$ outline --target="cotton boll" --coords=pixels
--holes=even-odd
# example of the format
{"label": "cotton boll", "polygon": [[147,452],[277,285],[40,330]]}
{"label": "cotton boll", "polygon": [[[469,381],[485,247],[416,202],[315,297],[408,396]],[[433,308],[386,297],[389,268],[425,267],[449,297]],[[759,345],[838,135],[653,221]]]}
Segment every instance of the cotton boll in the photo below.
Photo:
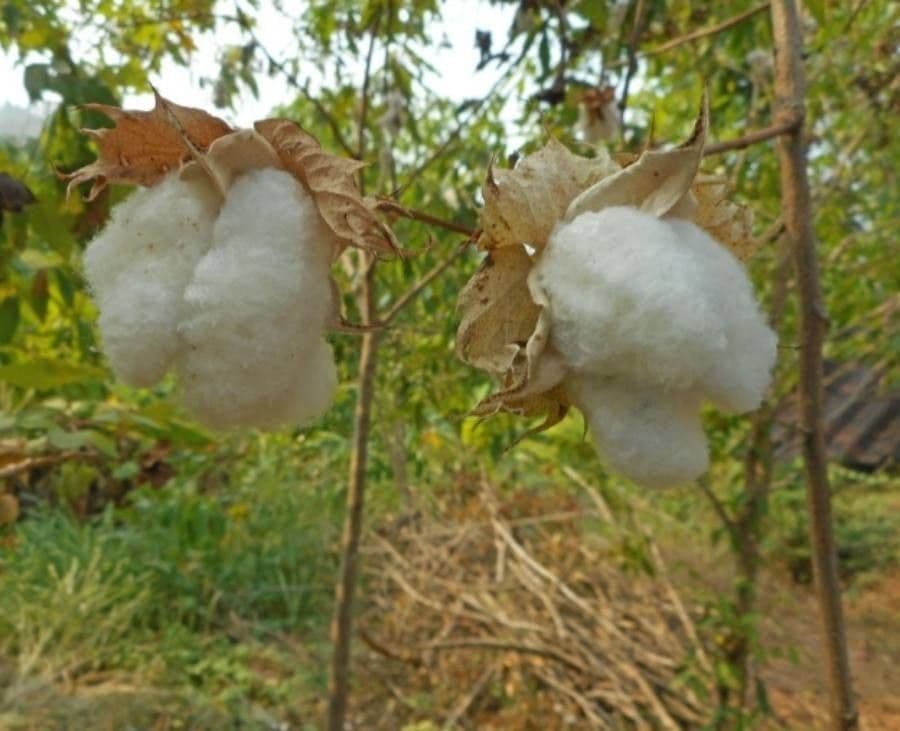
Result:
{"label": "cotton boll", "polygon": [[85,272],[92,291],[101,298],[124,277],[130,280],[134,274],[147,268],[162,265],[159,274],[169,273],[186,285],[198,260],[210,245],[212,227],[217,207],[214,191],[210,185],[200,181],[182,181],[173,173],[151,188],[141,188],[112,210],[111,219],[104,229],[90,244],[84,254]]}
{"label": "cotton boll", "polygon": [[576,377],[567,382],[567,390],[587,418],[601,454],[613,470],[641,485],[652,487],[666,487],[685,483],[700,477],[708,468],[709,462],[706,442],[699,416],[701,394],[696,391],[673,391],[636,384],[626,379],[615,378]]}
{"label": "cotton boll", "polygon": [[690,248],[682,245],[675,229],[666,222],[630,207],[614,207],[579,215],[574,221],[556,227],[532,274],[549,299],[552,322],[551,340],[574,372],[620,376],[673,389],[691,388],[698,380],[711,360],[722,355],[729,344],[716,291],[710,293],[704,267]]}
{"label": "cotton boll", "polygon": [[683,245],[689,247],[708,272],[704,278],[719,303],[721,316],[724,322],[727,345],[723,352],[711,361],[701,381],[705,395],[719,407],[725,410],[740,413],[757,408],[771,379],[771,373],[777,355],[777,337],[767,324],[756,301],[751,283],[742,264],[726,249],[693,223],[675,220],[670,223]]}
{"label": "cotton boll", "polygon": [[124,382],[137,386],[149,386],[161,379],[172,362],[178,347],[176,328],[181,315],[183,293],[197,262],[211,242],[217,200],[211,187],[201,182],[183,182],[174,173],[152,188],[139,190],[114,209],[110,222],[86,249],[84,260],[86,277],[100,309],[99,325],[106,354],[114,371]]}
{"label": "cotton boll", "polygon": [[214,246],[201,260],[185,293],[186,315],[179,330],[185,345],[178,364],[184,402],[199,418],[214,428],[259,427],[309,423],[330,405],[337,379],[331,349],[322,336],[333,306],[330,282],[331,240],[311,198],[288,173],[272,169],[250,171],[234,182],[214,227]]}

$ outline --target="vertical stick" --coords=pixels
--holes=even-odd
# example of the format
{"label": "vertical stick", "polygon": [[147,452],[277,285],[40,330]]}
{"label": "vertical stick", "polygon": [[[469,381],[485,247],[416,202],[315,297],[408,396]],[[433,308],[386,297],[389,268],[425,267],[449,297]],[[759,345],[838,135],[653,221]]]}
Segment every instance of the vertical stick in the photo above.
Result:
{"label": "vertical stick", "polygon": [[835,731],[854,731],[859,727],[853,694],[837,571],[837,558],[833,532],[824,435],[822,381],[822,347],[826,318],[821,298],[811,213],[810,189],[807,174],[807,151],[803,136],[805,81],[802,59],[802,40],[795,0],[772,0],[771,11],[774,41],[774,78],[776,102],[776,122],[795,120],[799,122],[792,132],[779,138],[778,150],[784,218],[791,245],[799,297],[802,345],[800,353],[800,406],[812,559],[824,633],[824,643],[831,697],[831,728]]}
{"label": "vertical stick", "polygon": [[[358,388],[350,459],[345,512],[341,544],[341,556],[338,579],[335,589],[335,605],[330,628],[332,647],[326,728],[330,731],[344,731],[350,684],[350,659],[352,639],[354,599],[356,584],[359,544],[362,531],[372,404],[375,393],[375,380],[379,341],[377,333],[369,332],[362,336],[357,384]],[[381,19],[380,12],[372,22],[361,93],[361,102],[357,142],[356,159],[362,160],[365,155],[372,61]],[[360,254],[359,263],[364,269],[363,283],[357,301],[363,325],[371,325],[376,321],[374,264],[376,258],[372,253]],[[364,180],[360,172],[360,192],[364,193]]]}
{"label": "vertical stick", "polygon": [[[356,583],[358,550],[364,513],[364,499],[372,401],[374,396],[378,338],[377,333],[366,333],[362,338],[359,366],[358,388],[350,462],[346,511],[341,544],[341,561],[335,599],[335,608],[331,626],[332,660],[330,672],[327,726],[328,731],[343,731],[349,690],[350,658],[354,596]],[[374,322],[374,268],[369,261],[360,299],[364,324]]]}

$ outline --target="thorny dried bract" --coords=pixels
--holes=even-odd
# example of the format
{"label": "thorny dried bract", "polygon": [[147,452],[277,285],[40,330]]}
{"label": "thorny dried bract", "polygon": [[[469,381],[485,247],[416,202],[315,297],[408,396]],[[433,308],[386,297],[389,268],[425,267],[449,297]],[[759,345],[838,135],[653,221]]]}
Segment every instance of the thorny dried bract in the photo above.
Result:
{"label": "thorny dried bract", "polygon": [[[702,270],[706,279],[695,283],[706,299],[699,307],[715,299],[716,279],[734,281],[743,293],[745,275],[732,256],[719,257],[720,244],[741,260],[753,253],[749,211],[726,200],[727,187],[718,179],[698,174],[708,127],[708,111],[705,99],[693,133],[683,145],[669,150],[647,150],[641,155],[612,157],[603,149],[593,160],[575,155],[555,139],[508,171],[489,168],[483,188],[482,235],[478,245],[488,252],[482,266],[465,287],[459,299],[462,320],[457,337],[457,351],[462,359],[497,376],[502,387],[474,408],[478,416],[504,411],[530,416],[545,415],[544,430],[562,419],[573,402],[574,377],[618,375],[607,364],[601,372],[580,370],[578,353],[603,351],[609,338],[609,354],[629,348],[614,342],[616,323],[632,318],[636,330],[646,329],[641,316],[660,318],[658,293],[671,285],[651,261],[638,264],[664,238],[672,241],[673,266],[687,279]],[[713,345],[714,356],[730,364],[743,346],[730,330],[748,323],[751,329],[762,327],[752,294],[741,301],[742,311],[714,324],[721,332]],[[702,372],[678,380],[654,373],[652,386],[678,390],[678,399],[698,406],[706,392],[684,399],[683,393],[713,378]],[[589,301],[600,311],[580,313],[581,323],[567,321],[567,299]],[[607,232],[633,214],[635,234],[625,225],[619,240],[621,250],[602,241]],[[769,336],[760,332],[757,340],[766,355],[757,366],[767,383]],[[633,358],[650,357],[653,353],[631,347]],[[682,475],[671,475],[642,482],[665,482]],[[696,322],[671,323],[676,332],[681,323],[689,330]],[[693,222],[690,229],[678,229],[677,221]],[[683,357],[691,358],[690,342],[685,341]],[[705,443],[701,457],[694,460],[694,470],[705,458]],[[751,374],[754,389],[754,400],[759,378]],[[602,333],[592,321],[604,322]],[[595,218],[601,212],[609,212],[611,217]],[[707,232],[694,234],[697,225]]]}

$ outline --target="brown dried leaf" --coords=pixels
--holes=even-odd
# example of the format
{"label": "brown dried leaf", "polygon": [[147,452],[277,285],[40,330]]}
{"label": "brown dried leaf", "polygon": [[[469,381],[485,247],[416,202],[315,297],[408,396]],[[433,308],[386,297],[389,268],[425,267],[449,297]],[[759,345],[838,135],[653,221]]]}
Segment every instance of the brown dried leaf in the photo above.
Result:
{"label": "brown dried leaf", "polygon": [[253,130],[238,130],[214,140],[206,153],[196,151],[193,156],[194,160],[183,167],[180,176],[186,180],[201,178],[209,179],[224,198],[234,179],[243,173],[253,169],[268,168],[281,168],[280,160],[274,148],[259,134]]}
{"label": "brown dried leaf", "polygon": [[557,352],[547,349],[540,360],[530,364],[525,356],[521,354],[505,375],[503,388],[480,402],[473,411],[473,415],[488,416],[502,411],[528,417],[543,415],[546,419],[541,425],[525,434],[522,438],[549,429],[564,418],[571,404],[563,384],[567,371],[564,360]]}
{"label": "brown dried leaf", "polygon": [[356,174],[365,163],[333,155],[323,150],[317,140],[294,122],[280,119],[269,119],[256,122],[254,128],[276,150],[282,166],[302,182],[312,195],[323,219],[343,246],[354,246],[377,253],[398,253],[397,242],[391,230],[378,219],[374,211],[374,205],[360,195]]}
{"label": "brown dried leaf", "polygon": [[571,201],[565,215],[565,220],[570,221],[582,213],[614,206],[631,206],[660,217],[664,216],[679,204],[688,193],[693,183],[699,167],[708,127],[708,98],[704,95],[700,113],[691,136],[684,144],[673,150],[647,150],[635,162],[616,173],[603,179]]}
{"label": "brown dried leaf", "polygon": [[[171,170],[178,168],[191,158],[190,145],[185,142],[185,138],[200,151],[208,150],[213,141],[232,131],[224,121],[195,108],[184,107],[168,102],[156,93],[155,107],[150,111],[131,111],[101,104],[86,104],[83,108],[102,112],[116,123],[113,128],[83,131],[96,140],[98,148],[98,160],[66,176],[69,190],[84,182],[95,180],[87,199],[92,200],[111,182],[152,185]],[[173,115],[181,129],[172,124]]]}
{"label": "brown dried leaf", "polygon": [[573,198],[602,179],[617,172],[619,168],[603,150],[593,160],[573,154],[558,140],[552,138],[541,150],[525,158],[512,170],[496,170],[490,165],[483,189],[485,204],[481,217],[483,233],[479,245],[483,248],[490,249],[527,243],[539,250],[544,246],[553,228],[566,212]]}
{"label": "brown dried leaf", "polygon": [[696,202],[696,210],[693,217],[696,224],[701,227],[739,259],[745,261],[752,257],[759,245],[759,241],[752,234],[753,211],[728,199],[729,190],[727,182],[717,177],[700,175],[692,188],[692,192]]}
{"label": "brown dried leaf", "polygon": [[535,330],[542,309],[534,302],[528,287],[527,278],[532,266],[532,259],[521,245],[504,247],[489,252],[480,267],[459,295],[458,306],[462,313],[462,318],[457,334],[456,347],[458,356],[470,364],[497,374],[506,373]]}

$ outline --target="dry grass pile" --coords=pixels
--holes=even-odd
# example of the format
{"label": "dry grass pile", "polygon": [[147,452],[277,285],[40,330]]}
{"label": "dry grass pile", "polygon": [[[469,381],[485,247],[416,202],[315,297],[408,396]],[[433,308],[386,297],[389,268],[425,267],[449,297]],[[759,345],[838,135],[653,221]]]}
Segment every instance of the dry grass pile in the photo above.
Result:
{"label": "dry grass pile", "polygon": [[586,531],[586,521],[614,521],[608,507],[595,492],[589,510],[574,497],[561,507],[559,494],[546,498],[522,492],[501,499],[483,482],[478,490],[440,509],[441,518],[419,515],[369,539],[367,610],[359,625],[366,650],[358,652],[356,713],[359,727],[393,729],[425,719],[448,728],[552,729],[569,727],[606,729],[697,728],[704,718],[702,695],[709,664],[687,611],[666,576],[660,553],[651,541],[646,545],[655,576],[627,569],[601,530]]}

